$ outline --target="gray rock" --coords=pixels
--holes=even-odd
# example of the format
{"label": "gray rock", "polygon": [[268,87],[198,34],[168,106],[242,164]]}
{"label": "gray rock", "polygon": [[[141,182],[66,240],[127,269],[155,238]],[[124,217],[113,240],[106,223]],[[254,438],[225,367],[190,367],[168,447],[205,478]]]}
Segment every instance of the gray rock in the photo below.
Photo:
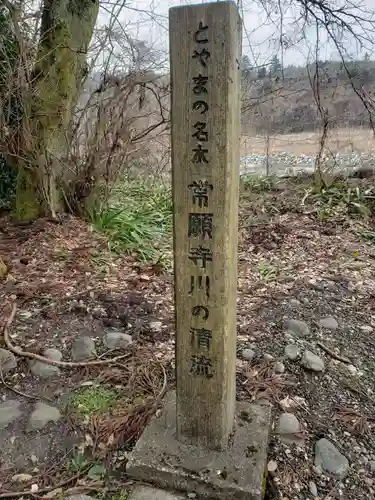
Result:
{"label": "gray rock", "polygon": [[61,415],[59,410],[55,407],[46,404],[42,402],[37,402],[35,407],[29,418],[27,429],[29,431],[41,430],[50,422],[56,422],[60,419]]}
{"label": "gray rock", "polygon": [[8,400],[0,404],[0,429],[4,429],[11,423],[18,419],[22,414],[19,408],[21,404],[18,400]]}
{"label": "gray rock", "polygon": [[369,465],[371,472],[375,473],[375,460],[371,460],[369,463]]}
{"label": "gray rock", "polygon": [[290,306],[293,308],[298,308],[301,304],[299,300],[293,298],[293,299],[290,300]]}
{"label": "gray rock", "polygon": [[350,374],[352,375],[356,375],[357,373],[357,368],[353,365],[349,364],[351,365],[347,365],[347,369]]}
{"label": "gray rock", "polygon": [[44,356],[52,360],[57,361],[61,361],[63,356],[61,352],[57,349],[53,348],[49,348],[44,351]]}
{"label": "gray rock", "polygon": [[290,360],[296,360],[300,355],[301,354],[301,350],[298,345],[294,344],[289,344],[285,347],[285,351],[284,351],[286,358],[288,358]]}
{"label": "gray rock", "polygon": [[1,369],[3,374],[7,373],[17,367],[17,362],[16,358],[13,353],[5,349],[1,348],[0,349],[0,363]]}
{"label": "gray rock", "polygon": [[279,418],[277,432],[280,438],[283,442],[291,444],[295,443],[299,444],[301,442],[301,438],[297,435],[301,432],[301,427],[299,422],[295,415],[290,413],[282,413]]}
{"label": "gray rock", "polygon": [[310,492],[314,498],[318,496],[318,490],[315,482],[311,481],[309,483],[309,488]]}
{"label": "gray rock", "polygon": [[255,351],[251,349],[244,349],[242,352],[242,356],[245,360],[250,361],[255,357]]}
{"label": "gray rock", "polygon": [[283,363],[281,362],[276,362],[274,367],[275,373],[279,374],[283,374],[285,371],[285,367]]}
{"label": "gray rock", "polygon": [[327,472],[336,476],[342,479],[346,476],[349,468],[349,463],[346,457],[340,453],[333,443],[326,439],[322,437],[315,445],[315,458],[314,462],[316,467],[320,467]]}
{"label": "gray rock", "polygon": [[267,353],[264,353],[263,357],[265,361],[272,361],[274,358],[271,354]]}
{"label": "gray rock", "polygon": [[133,341],[131,335],[116,331],[106,333],[104,339],[104,343],[108,349],[122,349],[126,348],[130,345],[131,345]]}
{"label": "gray rock", "polygon": [[267,465],[267,468],[268,472],[274,473],[277,470],[278,466],[277,462],[273,460],[270,460]]}
{"label": "gray rock", "polygon": [[301,360],[301,364],[305,369],[310,370],[316,372],[320,372],[324,371],[325,367],[324,360],[310,351],[306,350],[303,355],[303,356]]}
{"label": "gray rock", "polygon": [[162,329],[162,325],[164,324],[160,321],[151,321],[149,324],[150,329],[155,332],[160,332]]}
{"label": "gray rock", "polygon": [[88,336],[84,336],[76,339],[73,343],[71,352],[73,360],[77,362],[86,360],[92,358],[96,356],[96,352],[94,340]]}
{"label": "gray rock", "polygon": [[288,333],[298,337],[304,337],[310,334],[310,329],[308,325],[303,321],[291,319],[289,319],[285,321],[284,326]]}
{"label": "gray rock", "polygon": [[42,378],[51,378],[60,374],[60,369],[56,366],[41,362],[42,361],[30,360],[29,363],[30,369],[33,375]]}
{"label": "gray rock", "polygon": [[[60,370],[58,366],[53,365],[49,364],[36,360],[29,360],[29,364],[32,374],[38,377],[43,378],[51,378],[60,374]],[[62,353],[57,349],[53,348],[49,348],[44,351],[44,356],[52,360],[57,361],[61,361],[62,357]]]}
{"label": "gray rock", "polygon": [[321,328],[331,329],[332,330],[336,330],[338,327],[339,326],[337,321],[335,318],[331,317],[328,317],[320,319],[318,323]]}

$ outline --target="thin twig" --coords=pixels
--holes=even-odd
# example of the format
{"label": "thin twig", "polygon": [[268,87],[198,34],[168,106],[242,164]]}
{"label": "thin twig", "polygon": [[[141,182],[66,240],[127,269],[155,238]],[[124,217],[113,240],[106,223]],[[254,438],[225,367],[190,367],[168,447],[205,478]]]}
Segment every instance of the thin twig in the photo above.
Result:
{"label": "thin twig", "polygon": [[0,499],[3,498],[7,499],[10,498],[14,498],[26,495],[38,495],[46,493],[62,487],[78,479],[86,473],[92,465],[91,463],[90,466],[86,467],[86,468],[75,475],[67,479],[62,481],[56,485],[38,490],[37,492],[33,492],[29,490],[25,491],[11,492],[0,493]]}
{"label": "thin twig", "polygon": [[101,366],[114,363],[131,355],[128,353],[111,359],[101,360],[82,362],[69,362],[59,361],[47,358],[41,355],[22,350],[22,349],[13,345],[10,340],[9,335],[9,329],[14,319],[16,311],[16,304],[14,303],[11,313],[5,324],[3,332],[4,336],[4,340],[7,347],[10,351],[19,356],[37,360],[42,362],[48,364],[60,367],[80,367]]}
{"label": "thin twig", "polygon": [[[5,381],[3,373],[2,364],[2,362],[0,362],[0,375],[1,383],[2,383],[4,387],[18,395],[19,395],[28,399],[35,400],[41,399],[39,397],[39,396],[28,394],[25,393],[13,387]],[[50,401],[53,401],[48,398],[42,398],[52,402]],[[6,361],[7,357],[5,360]]]}
{"label": "thin twig", "polygon": [[343,356],[341,356],[337,354],[333,351],[327,347],[322,343],[321,342],[317,342],[317,344],[315,344],[328,354],[335,359],[347,364],[351,364],[351,361],[347,358]]}

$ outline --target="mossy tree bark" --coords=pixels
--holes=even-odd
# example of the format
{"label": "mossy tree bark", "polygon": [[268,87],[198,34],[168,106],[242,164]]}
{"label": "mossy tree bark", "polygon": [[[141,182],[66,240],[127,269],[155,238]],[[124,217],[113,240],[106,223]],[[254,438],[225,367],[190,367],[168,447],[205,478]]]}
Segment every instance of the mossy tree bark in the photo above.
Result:
{"label": "mossy tree bark", "polygon": [[68,156],[69,136],[72,117],[87,69],[86,55],[91,40],[99,9],[99,0],[44,0],[40,37],[36,61],[30,84],[25,110],[22,137],[24,158],[18,165],[18,177],[15,208],[16,215],[21,219],[33,219],[42,215],[55,216],[64,210],[64,198],[62,190],[64,174],[69,167],[66,162]]}

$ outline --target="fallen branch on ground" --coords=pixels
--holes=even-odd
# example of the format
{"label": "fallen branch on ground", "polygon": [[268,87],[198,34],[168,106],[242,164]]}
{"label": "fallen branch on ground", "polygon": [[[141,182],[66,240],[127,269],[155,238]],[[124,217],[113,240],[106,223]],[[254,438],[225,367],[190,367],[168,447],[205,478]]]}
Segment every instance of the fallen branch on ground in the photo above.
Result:
{"label": "fallen branch on ground", "polygon": [[351,362],[348,358],[341,356],[337,354],[333,351],[320,342],[317,342],[317,346],[319,347],[328,354],[335,359],[340,361],[346,364],[352,364]]}
{"label": "fallen branch on ground", "polygon": [[22,350],[21,348],[14,346],[10,340],[9,335],[9,329],[14,319],[17,307],[16,308],[16,304],[14,304],[10,315],[6,322],[3,330],[4,340],[6,345],[9,350],[18,356],[36,360],[40,361],[44,363],[60,367],[72,368],[77,367],[85,367],[105,365],[107,364],[114,363],[129,356],[129,353],[110,359],[89,361],[85,362],[68,362],[53,360],[38,354]]}

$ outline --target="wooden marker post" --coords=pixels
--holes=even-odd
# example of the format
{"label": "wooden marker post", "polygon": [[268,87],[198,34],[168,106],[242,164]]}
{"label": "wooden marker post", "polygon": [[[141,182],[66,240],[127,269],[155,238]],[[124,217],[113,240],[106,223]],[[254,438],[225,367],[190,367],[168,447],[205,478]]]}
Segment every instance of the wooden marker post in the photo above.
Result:
{"label": "wooden marker post", "polygon": [[234,425],[235,403],[237,254],[240,124],[240,90],[241,22],[235,3],[230,2],[213,3],[170,8],[170,49],[172,96],[172,155],[173,177],[176,332],[177,410],[177,436],[180,441],[213,449],[226,449]]}

